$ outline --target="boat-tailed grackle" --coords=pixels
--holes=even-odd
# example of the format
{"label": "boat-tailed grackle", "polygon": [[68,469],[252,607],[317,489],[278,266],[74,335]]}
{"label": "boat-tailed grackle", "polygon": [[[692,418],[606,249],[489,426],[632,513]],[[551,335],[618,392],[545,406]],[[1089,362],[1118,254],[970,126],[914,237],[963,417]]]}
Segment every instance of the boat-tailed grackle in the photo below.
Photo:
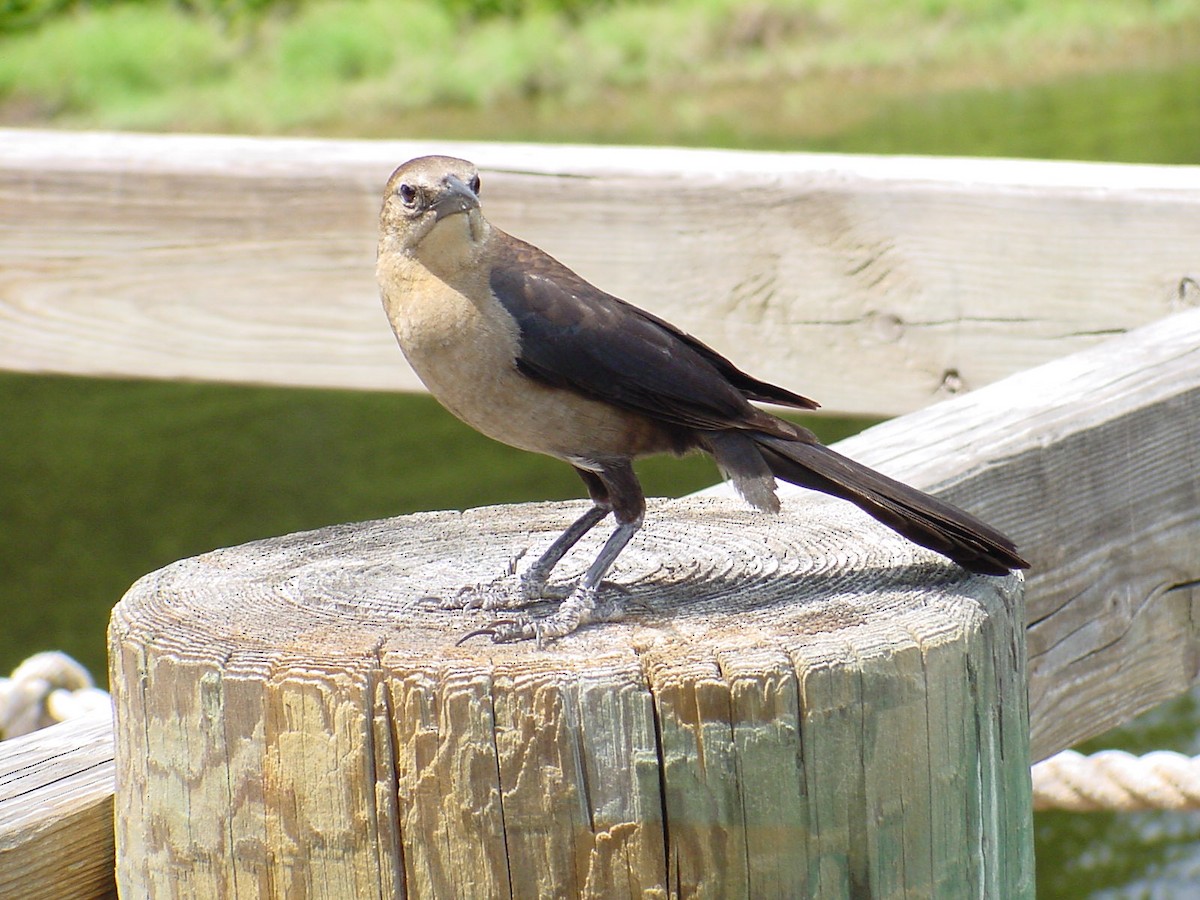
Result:
{"label": "boat-tailed grackle", "polygon": [[760,511],[778,511],[775,477],[850,501],[906,538],[944,555],[972,572],[998,576],[1027,565],[1008,538],[968,513],[866,467],[822,445],[811,432],[752,405],[751,400],[800,409],[816,408],[815,401],[752,377],[700,341],[667,322],[597,288],[542,251],[491,226],[480,209],[480,176],[471,162],[431,155],[402,164],[387,182],[381,214],[377,273],[385,309],[403,353],[430,391],[450,412],[486,435],[516,447],[557,457],[573,466],[586,485],[592,504],[522,575],[465,593],[451,604],[513,610],[550,595],[547,582],[556,563],[586,533],[611,512],[618,526],[593,563],[555,611],[539,620],[517,611],[477,632],[498,642],[563,637],[591,619],[603,576],[643,522],[646,503],[631,460],[649,454],[707,450],[746,501]]}

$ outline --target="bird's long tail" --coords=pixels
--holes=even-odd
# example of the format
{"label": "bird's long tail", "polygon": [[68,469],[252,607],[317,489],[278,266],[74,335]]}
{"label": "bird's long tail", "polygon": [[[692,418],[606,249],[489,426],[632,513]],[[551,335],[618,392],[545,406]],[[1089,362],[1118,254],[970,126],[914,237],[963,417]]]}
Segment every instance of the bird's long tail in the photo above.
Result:
{"label": "bird's long tail", "polygon": [[756,434],[754,440],[772,474],[797,485],[826,493],[850,501],[881,522],[912,541],[946,556],[971,572],[1003,576],[1013,569],[1028,568],[1028,563],[1018,555],[1015,544],[1003,534],[959,508],[885,476],[818,443],[796,441]]}

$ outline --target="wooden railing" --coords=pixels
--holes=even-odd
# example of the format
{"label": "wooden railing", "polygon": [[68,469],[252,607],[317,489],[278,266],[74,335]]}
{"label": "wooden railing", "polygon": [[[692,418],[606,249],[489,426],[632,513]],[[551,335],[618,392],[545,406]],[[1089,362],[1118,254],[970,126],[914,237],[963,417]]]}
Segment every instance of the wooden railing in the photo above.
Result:
{"label": "wooden railing", "polygon": [[427,151],[463,155],[482,165],[487,213],[496,224],[542,247],[605,289],[655,311],[754,368],[755,375],[803,390],[834,412],[899,415],[1079,349],[1200,302],[1196,256],[1200,169],[978,159],[881,158],[695,150],[48,133],[0,131],[0,367],[17,370],[383,389],[420,389],[399,358],[376,299],[373,269],[380,186],[398,162]]}
{"label": "wooden railing", "polygon": [[[378,308],[372,274],[377,193],[392,166],[422,152],[472,157],[483,169],[485,203],[494,223],[540,245],[601,286],[664,315],[738,360],[755,374],[797,388],[836,412],[905,414],[951,394],[965,395],[881,425],[840,445],[849,455],[962,503],[1014,536],[1033,563],[1026,590],[1031,756],[1036,760],[1119,723],[1195,681],[1199,627],[1193,614],[1200,574],[1200,291],[1200,169],[981,160],[875,158],[616,148],[273,140],[269,139],[0,132],[0,366],[14,370],[394,389],[415,389]],[[6,851],[24,828],[12,810],[40,795],[0,794],[0,886]]]}

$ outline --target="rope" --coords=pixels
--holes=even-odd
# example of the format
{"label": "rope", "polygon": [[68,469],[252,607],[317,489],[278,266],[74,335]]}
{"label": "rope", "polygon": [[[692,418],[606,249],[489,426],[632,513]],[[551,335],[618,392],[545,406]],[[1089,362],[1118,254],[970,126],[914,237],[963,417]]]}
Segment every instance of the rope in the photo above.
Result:
{"label": "rope", "polygon": [[16,667],[9,678],[0,678],[0,740],[20,736],[83,714],[111,703],[109,693],[95,687],[91,676],[83,666],[66,654],[57,650],[34,654]]}
{"label": "rope", "polygon": [[1106,750],[1088,756],[1067,749],[1031,767],[1035,810],[1056,809],[1079,812],[1102,811],[1189,810],[1200,809],[1200,758],[1167,751],[1155,751],[1140,757],[1121,751]]}

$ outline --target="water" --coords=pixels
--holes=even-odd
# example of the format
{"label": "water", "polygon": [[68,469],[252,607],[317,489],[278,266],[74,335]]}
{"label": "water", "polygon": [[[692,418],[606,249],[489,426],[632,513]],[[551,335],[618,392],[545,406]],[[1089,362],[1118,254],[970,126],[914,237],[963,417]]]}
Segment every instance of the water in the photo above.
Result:
{"label": "water", "polygon": [[1200,164],[1200,61],[1165,68],[1086,75],[1026,87],[930,92],[913,96],[875,81],[814,86],[801,81],[782,83],[769,93],[759,85],[729,84],[705,94],[639,91],[603,95],[580,107],[550,95],[482,110],[444,109],[410,116],[402,122],[370,125],[374,137],[439,136],[446,138],[704,146],[752,149],[1076,159],[1133,163]]}
{"label": "water", "polygon": [[1076,77],[1055,83],[1012,90],[976,90],[941,94],[886,104],[865,122],[837,135],[808,142],[811,149],[850,152],[991,156],[1093,160],[1134,163],[1200,164],[1200,63],[1161,71],[1128,72]]}

